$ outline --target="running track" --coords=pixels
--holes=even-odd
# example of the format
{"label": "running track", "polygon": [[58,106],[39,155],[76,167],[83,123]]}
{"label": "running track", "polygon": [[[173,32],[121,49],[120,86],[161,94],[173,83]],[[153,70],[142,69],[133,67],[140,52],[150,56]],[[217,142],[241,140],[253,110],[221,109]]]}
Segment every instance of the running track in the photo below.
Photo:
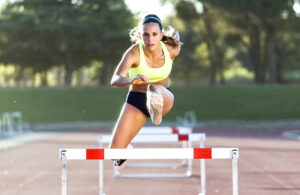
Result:
{"label": "running track", "polygon": [[[300,195],[300,142],[281,138],[271,138],[232,137],[215,135],[211,136],[207,136],[206,147],[237,147],[240,149],[239,168],[239,194],[244,195]],[[57,195],[61,193],[61,165],[58,156],[58,150],[61,148],[97,148],[97,136],[100,133],[92,132],[72,132],[70,133],[62,133],[50,136],[46,139],[35,141],[12,147],[8,149],[0,149],[0,195]],[[104,176],[104,181],[105,191],[107,195],[138,195],[159,194],[168,195],[197,194],[199,190],[199,160],[193,160],[193,167],[194,169],[192,178],[176,179],[126,179],[114,178],[112,172],[112,163],[106,159],[104,165],[105,169]],[[68,195],[98,195],[98,161],[68,161],[67,165],[68,171]],[[207,194],[228,195],[232,194],[231,173],[231,160],[206,160],[207,186]],[[180,147],[180,144],[162,144],[151,145],[153,144],[137,144],[133,147]],[[159,169],[151,169],[149,170],[158,173]],[[0,146],[4,141],[0,140]],[[175,170],[176,173],[183,170]],[[197,147],[197,142],[193,145]]]}

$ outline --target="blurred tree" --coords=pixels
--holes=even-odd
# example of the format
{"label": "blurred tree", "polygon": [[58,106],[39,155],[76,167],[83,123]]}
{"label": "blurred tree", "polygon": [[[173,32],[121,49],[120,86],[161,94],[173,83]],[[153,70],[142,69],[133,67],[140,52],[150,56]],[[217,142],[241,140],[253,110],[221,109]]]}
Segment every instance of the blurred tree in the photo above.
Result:
{"label": "blurred tree", "polygon": [[249,53],[251,57],[251,61],[256,75],[255,80],[258,83],[264,82],[264,71],[263,64],[261,60],[260,39],[261,39],[260,32],[262,29],[265,33],[265,38],[266,58],[268,65],[269,71],[269,75],[270,83],[278,83],[278,70],[282,70],[278,67],[276,49],[278,47],[276,44],[277,40],[276,35],[281,27],[283,22],[282,13],[286,12],[290,12],[294,3],[294,0],[276,0],[278,1],[268,0],[253,1],[243,0],[229,0],[225,1],[219,0],[200,0],[202,1],[218,7],[232,13],[242,16],[238,18],[243,19],[248,23],[250,42]]}
{"label": "blurred tree", "polygon": [[[178,1],[174,0],[177,17],[181,20],[184,27],[180,30],[182,40],[184,44],[183,48],[179,57],[176,61],[176,65],[177,63],[181,64],[180,68],[176,68],[174,71],[183,70],[186,82],[185,83],[189,85],[194,75],[203,76],[205,75],[202,73],[209,73],[210,81],[211,84],[215,84],[218,78],[220,79],[220,83],[224,84],[225,80],[223,72],[224,72],[224,60],[225,48],[223,45],[223,36],[220,36],[220,33],[224,33],[217,30],[222,22],[216,22],[219,15],[210,14],[210,13],[206,7],[204,9],[204,13],[196,9],[196,2],[188,1]],[[208,56],[206,56],[198,52],[203,52],[203,49],[208,50]],[[218,10],[211,8],[210,11],[211,11],[217,14]],[[207,61],[209,61],[209,70],[207,67]],[[204,56],[209,58],[204,60]]]}
{"label": "blurred tree", "polygon": [[210,52],[211,70],[210,81],[211,85],[216,83],[217,72],[219,72],[220,80],[220,84],[225,84],[224,73],[223,74],[224,68],[224,60],[225,48],[222,43],[218,45],[218,38],[220,41],[221,37],[219,33],[221,32],[216,30],[216,20],[220,20],[220,14],[219,12],[218,14],[216,10],[213,11],[211,7],[210,7],[204,3],[203,6],[203,19],[206,29],[206,41]]}
{"label": "blurred tree", "polygon": [[[229,66],[230,59],[225,60],[227,49],[229,48],[226,42],[227,35],[232,32],[226,28],[227,22],[224,18],[224,13],[222,10],[208,4],[200,4],[196,1],[168,0],[174,3],[177,15],[176,16],[181,20],[184,27],[180,31],[182,40],[184,44],[182,51],[179,57],[175,62],[181,63],[180,69],[186,70],[184,74],[188,77],[187,79],[191,80],[191,75],[196,75],[207,76],[207,72],[209,75],[210,84],[215,84],[219,80],[221,84],[225,84],[224,71]],[[202,10],[198,8],[202,6]],[[176,21],[174,18],[172,22]],[[174,70],[177,71],[179,67]],[[204,51],[205,55],[202,55]],[[199,53],[201,49],[201,53]]]}
{"label": "blurred tree", "polygon": [[24,5],[22,6],[17,2],[7,5],[6,9],[2,12],[0,24],[1,32],[0,30],[1,35],[0,44],[1,52],[0,59],[3,63],[7,64],[11,63],[20,66],[19,76],[17,76],[20,80],[22,77],[22,75],[26,67],[31,67],[35,72],[46,71],[50,68],[53,63],[48,55],[45,55],[45,43],[40,41],[47,40],[40,32],[39,34],[39,29],[35,28],[36,24],[40,22],[37,15],[33,14],[27,14],[24,9]]}
{"label": "blurred tree", "polygon": [[11,63],[25,67],[30,66],[37,72],[45,72],[54,65],[63,65],[65,68],[65,84],[70,86],[72,79],[72,75],[74,71],[79,69],[83,66],[91,63],[92,60],[97,60],[105,62],[102,67],[100,83],[107,83],[107,77],[111,76],[111,67],[115,65],[116,58],[120,57],[123,48],[127,40],[125,42],[125,34],[127,35],[129,26],[132,24],[132,15],[122,0],[113,0],[109,1],[103,0],[55,0],[24,0],[22,1],[15,1],[7,6],[2,13],[0,24],[2,36],[1,40],[0,49],[2,52],[0,56],[0,61],[7,63]]}
{"label": "blurred tree", "polygon": [[[86,5],[90,5],[86,9],[93,6],[97,3],[99,8],[95,14],[97,14],[98,19],[94,21],[95,24],[90,28],[97,32],[96,34],[94,31],[94,41],[90,42],[94,48],[93,52],[94,57],[93,58],[102,62],[102,65],[99,74],[99,84],[109,84],[112,76],[113,70],[121,58],[122,55],[127,48],[130,44],[129,33],[130,28],[134,27],[136,21],[135,21],[131,12],[127,9],[126,5],[123,0],[112,0],[108,1],[104,0],[90,0],[86,1]],[[98,21],[101,20],[101,22]]]}
{"label": "blurred tree", "polygon": [[185,82],[186,86],[191,84],[192,77],[192,73],[196,72],[199,65],[201,62],[197,61],[199,60],[194,56],[197,47],[200,43],[201,38],[199,33],[195,27],[196,23],[200,17],[200,15],[195,8],[194,4],[190,2],[184,1],[179,1],[176,5],[175,7],[177,14],[178,17],[183,21],[185,29],[184,31],[180,32],[180,35],[181,39],[184,43],[184,49],[182,50],[180,55],[176,61],[177,64],[180,64],[180,66],[175,66],[175,71],[179,71],[179,70],[183,72]]}
{"label": "blurred tree", "polygon": [[[244,64],[242,65],[251,71],[254,71],[254,83],[265,83],[266,79],[266,65],[262,61],[262,48],[261,50],[262,45],[261,41],[262,37],[261,29],[259,25],[257,20],[251,14],[243,12],[223,12],[223,19],[227,21],[228,26],[226,28],[231,30],[225,36],[225,43],[238,51],[236,57]],[[250,64],[248,63],[250,59]]]}
{"label": "blurred tree", "polygon": [[[300,44],[300,17],[294,12],[295,11],[290,9],[289,11],[285,12],[278,32],[276,50],[278,61],[278,80],[281,82],[290,82],[283,78],[282,71],[289,72],[299,71],[300,52],[300,48],[296,46]],[[299,81],[299,75],[298,77],[298,81],[296,80],[298,83]]]}

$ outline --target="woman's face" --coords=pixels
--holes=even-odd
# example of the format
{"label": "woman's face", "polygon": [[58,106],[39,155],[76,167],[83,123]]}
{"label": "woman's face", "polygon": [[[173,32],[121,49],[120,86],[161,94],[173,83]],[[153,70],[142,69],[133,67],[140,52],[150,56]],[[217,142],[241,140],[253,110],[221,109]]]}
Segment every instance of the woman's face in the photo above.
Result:
{"label": "woman's face", "polygon": [[141,34],[141,38],[146,49],[153,50],[161,43],[158,42],[162,39],[163,35],[163,31],[162,33],[159,26],[159,24],[152,22],[144,24],[142,30]]}

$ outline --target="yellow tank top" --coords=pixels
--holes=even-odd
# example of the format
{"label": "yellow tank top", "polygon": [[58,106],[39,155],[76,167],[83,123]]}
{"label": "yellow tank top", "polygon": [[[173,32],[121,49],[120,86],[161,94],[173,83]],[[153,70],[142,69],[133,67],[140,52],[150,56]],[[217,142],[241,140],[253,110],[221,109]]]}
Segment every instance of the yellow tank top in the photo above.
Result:
{"label": "yellow tank top", "polygon": [[162,41],[160,41],[163,51],[165,57],[165,61],[164,65],[158,68],[151,68],[151,67],[147,65],[145,58],[144,52],[143,50],[143,46],[142,42],[139,43],[140,63],[137,67],[131,68],[130,67],[129,74],[130,78],[133,78],[139,74],[142,75],[146,76],[150,81],[151,82],[156,82],[164,79],[168,77],[171,72],[173,62],[165,45]]}

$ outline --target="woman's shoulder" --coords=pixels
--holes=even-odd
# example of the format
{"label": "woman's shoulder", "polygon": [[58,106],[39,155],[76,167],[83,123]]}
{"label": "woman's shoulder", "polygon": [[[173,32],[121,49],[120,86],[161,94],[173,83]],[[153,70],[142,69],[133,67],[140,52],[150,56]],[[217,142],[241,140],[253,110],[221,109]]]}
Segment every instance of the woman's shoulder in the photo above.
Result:
{"label": "woman's shoulder", "polygon": [[134,44],[130,47],[128,48],[126,52],[128,56],[129,55],[132,56],[130,57],[138,55],[139,57],[139,43],[136,43]]}
{"label": "woman's shoulder", "polygon": [[130,63],[132,67],[136,67],[139,63],[140,59],[139,61],[139,45],[140,44],[136,43],[134,44],[128,48],[123,57],[123,60],[128,63]]}

